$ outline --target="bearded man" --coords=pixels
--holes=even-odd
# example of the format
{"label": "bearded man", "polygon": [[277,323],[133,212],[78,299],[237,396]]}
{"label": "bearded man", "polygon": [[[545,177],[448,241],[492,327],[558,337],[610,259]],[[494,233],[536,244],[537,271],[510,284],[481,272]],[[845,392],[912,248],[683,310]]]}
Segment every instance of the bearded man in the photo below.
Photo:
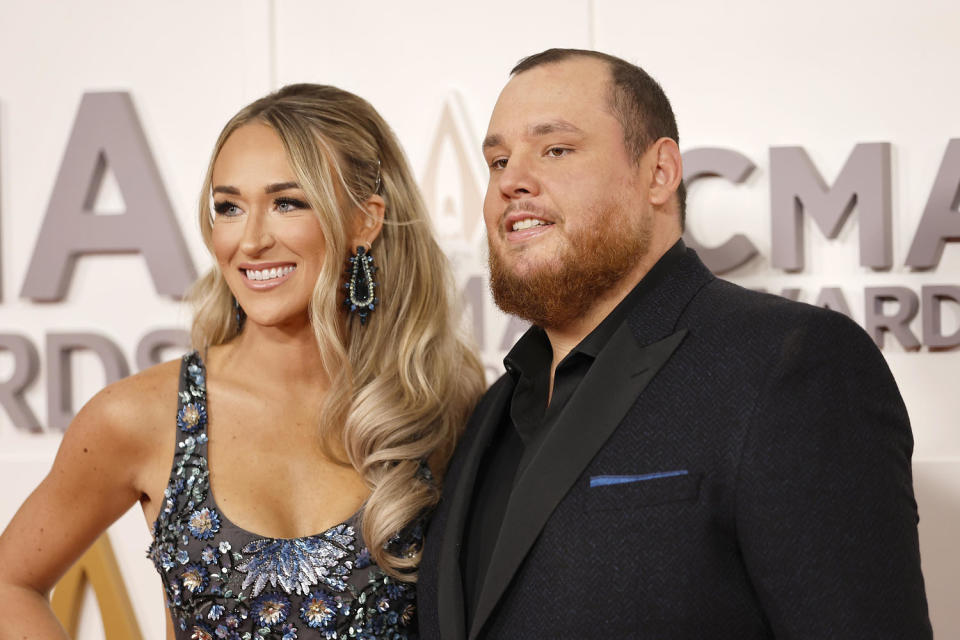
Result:
{"label": "bearded man", "polygon": [[491,172],[484,204],[493,295],[499,307],[534,324],[505,358],[506,373],[481,400],[450,465],[441,502],[426,535],[419,584],[421,632],[425,638],[648,638],[753,640],[776,638],[930,638],[931,633],[920,565],[910,459],[913,443],[905,407],[883,358],[863,331],[841,314],[750,291],[715,278],[682,242],[684,195],[676,121],[661,87],[641,69],[604,53],[551,49],[520,61],[494,108],[483,150]]}

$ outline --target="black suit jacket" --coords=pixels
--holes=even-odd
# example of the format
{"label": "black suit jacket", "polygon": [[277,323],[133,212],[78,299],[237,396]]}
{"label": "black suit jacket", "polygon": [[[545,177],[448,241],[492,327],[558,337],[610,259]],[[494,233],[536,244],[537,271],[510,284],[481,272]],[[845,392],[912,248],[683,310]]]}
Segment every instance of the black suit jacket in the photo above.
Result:
{"label": "black suit jacket", "polygon": [[913,443],[905,408],[885,361],[863,331],[843,315],[744,289],[715,278],[689,249],[675,270],[645,295],[604,349],[516,485],[508,505],[471,629],[465,628],[459,549],[478,464],[509,402],[515,384],[509,375],[498,380],[479,403],[450,465],[441,502],[427,531],[418,587],[421,635],[426,639],[521,638],[654,638],[751,640],[765,638],[929,638],[931,634],[920,566],[910,460]]}

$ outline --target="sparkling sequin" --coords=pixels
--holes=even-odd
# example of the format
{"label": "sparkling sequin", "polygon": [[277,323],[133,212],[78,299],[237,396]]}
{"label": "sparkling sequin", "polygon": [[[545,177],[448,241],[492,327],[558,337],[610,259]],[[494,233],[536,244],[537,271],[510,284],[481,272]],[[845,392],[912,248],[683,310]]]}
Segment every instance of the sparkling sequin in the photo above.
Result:
{"label": "sparkling sequin", "polygon": [[198,401],[183,405],[180,409],[177,418],[177,423],[181,430],[187,433],[194,433],[205,426],[206,420],[206,412],[205,407]]}
{"label": "sparkling sequin", "polygon": [[188,528],[191,534],[196,538],[202,540],[208,540],[220,529],[220,520],[216,511],[206,507],[193,512],[190,517],[188,524]]}
{"label": "sparkling sequin", "polygon": [[208,565],[217,563],[219,560],[220,552],[216,549],[208,544],[201,553],[201,558],[204,563]]}
{"label": "sparkling sequin", "polygon": [[208,580],[208,572],[202,567],[195,565],[189,565],[181,574],[181,580],[183,587],[193,593],[199,593],[207,586]]}
{"label": "sparkling sequin", "polygon": [[321,591],[310,593],[301,606],[300,615],[301,619],[311,628],[328,629],[334,620],[339,607],[336,600],[331,596]]}
{"label": "sparkling sequin", "polygon": [[[177,639],[220,640],[416,640],[415,591],[411,585],[388,578],[372,561],[353,520],[337,525],[318,535],[292,539],[262,538],[234,527],[217,508],[210,491],[207,452],[206,380],[202,360],[194,353],[184,357],[176,418],[178,435],[173,467],[159,515],[153,527],[153,541],[147,554],[160,573],[175,626]],[[423,529],[416,523],[389,542],[388,551],[399,556],[419,547]],[[429,481],[425,464],[421,470],[421,480]]]}
{"label": "sparkling sequin", "polygon": [[322,537],[310,537],[287,540],[257,539],[242,548],[243,554],[249,559],[244,564],[238,565],[237,569],[246,573],[241,589],[253,586],[252,595],[256,596],[269,584],[273,587],[279,586],[287,593],[305,594],[320,581],[341,592],[346,586],[341,577],[349,573],[351,561],[348,557],[354,549],[354,529],[346,525],[339,525],[338,529],[325,532]]}
{"label": "sparkling sequin", "polygon": [[273,626],[281,623],[285,621],[289,613],[291,606],[289,599],[280,594],[274,593],[262,595],[254,601],[251,608],[251,612],[258,624],[265,626]]}
{"label": "sparkling sequin", "polygon": [[213,636],[211,632],[202,628],[198,626],[194,626],[191,631],[190,638],[192,640],[213,640]]}

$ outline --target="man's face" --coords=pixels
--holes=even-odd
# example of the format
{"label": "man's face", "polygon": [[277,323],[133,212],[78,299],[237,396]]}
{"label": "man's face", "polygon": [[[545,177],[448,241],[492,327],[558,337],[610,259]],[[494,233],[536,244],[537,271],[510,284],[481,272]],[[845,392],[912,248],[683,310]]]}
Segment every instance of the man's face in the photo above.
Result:
{"label": "man's face", "polygon": [[606,62],[588,58],[573,58],[562,62],[547,64],[516,75],[504,88],[494,109],[484,144],[484,154],[491,173],[483,205],[490,252],[491,287],[499,307],[547,328],[558,327],[584,313],[598,297],[622,280],[646,252],[650,235],[650,212],[646,202],[647,186],[642,178],[643,164],[638,165],[625,149],[621,124],[608,109],[610,75]]}

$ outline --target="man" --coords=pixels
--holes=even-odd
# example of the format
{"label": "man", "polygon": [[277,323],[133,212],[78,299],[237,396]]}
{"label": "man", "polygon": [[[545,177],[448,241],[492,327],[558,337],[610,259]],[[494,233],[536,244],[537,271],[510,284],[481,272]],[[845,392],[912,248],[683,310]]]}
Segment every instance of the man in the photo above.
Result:
{"label": "man", "polygon": [[701,638],[743,640],[774,638],[927,638],[931,636],[920,566],[910,463],[912,439],[905,408],[882,357],[862,330],[840,314],[745,290],[715,278],[682,242],[684,195],[675,119],[661,88],[642,70],[614,57],[587,51],[550,50],[521,61],[497,101],[483,146],[491,173],[484,208],[490,251],[491,287],[499,307],[534,323],[505,358],[507,372],[480,401],[449,468],[442,500],[427,533],[419,585],[422,635],[426,638]]}

